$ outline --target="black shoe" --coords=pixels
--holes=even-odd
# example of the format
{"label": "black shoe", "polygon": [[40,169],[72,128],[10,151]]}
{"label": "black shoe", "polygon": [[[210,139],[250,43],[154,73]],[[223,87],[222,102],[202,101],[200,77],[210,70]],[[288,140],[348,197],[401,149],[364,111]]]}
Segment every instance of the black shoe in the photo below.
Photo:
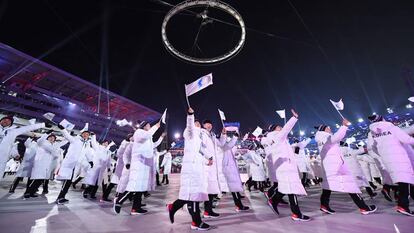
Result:
{"label": "black shoe", "polygon": [[335,214],[335,211],[330,208],[329,206],[325,206],[321,205],[320,210],[325,213],[330,214]]}
{"label": "black shoe", "polygon": [[377,193],[375,191],[371,196],[370,194],[370,198],[373,198],[377,196]]}
{"label": "black shoe", "polygon": [[102,203],[109,202],[107,203],[112,203],[112,200],[111,200],[107,198],[104,198],[100,199],[100,202]]}
{"label": "black shoe", "polygon": [[191,227],[192,230],[205,231],[209,230],[210,228],[211,230],[211,226],[203,222],[201,224],[197,225],[196,223],[192,222]]}
{"label": "black shoe", "polygon": [[392,197],[391,197],[389,192],[387,190],[383,189],[382,188],[381,192],[386,200],[390,202],[392,202]]}
{"label": "black shoe", "polygon": [[27,199],[30,198],[31,195],[29,193],[25,193],[23,197],[23,199]]}
{"label": "black shoe", "polygon": [[140,206],[142,207],[146,207],[147,205],[142,203]]}
{"label": "black shoe", "polygon": [[151,194],[149,193],[145,193],[144,196],[144,198],[147,198],[151,196]]}
{"label": "black shoe", "polygon": [[244,206],[238,207],[236,205],[236,212],[244,212],[249,211],[250,208],[248,206]]}
{"label": "black shoe", "polygon": [[59,205],[62,205],[69,202],[70,201],[64,198],[60,198],[55,201],[55,203]]}
{"label": "black shoe", "polygon": [[174,214],[172,210],[173,206],[172,204],[167,204],[167,210],[169,213],[169,218],[171,223],[173,224],[174,222]]}
{"label": "black shoe", "polygon": [[88,198],[89,194],[88,193],[84,191],[83,194],[83,198]]}
{"label": "black shoe", "polygon": [[115,214],[119,214],[121,210],[122,205],[120,204],[114,203],[113,210],[113,211]]}
{"label": "black shoe", "polygon": [[374,205],[370,205],[368,209],[360,209],[361,214],[366,215],[373,213],[377,210],[377,207]]}
{"label": "black shoe", "polygon": [[203,217],[206,218],[217,218],[221,215],[212,211],[210,212],[204,211]]}
{"label": "black shoe", "polygon": [[148,211],[144,209],[140,208],[138,209],[132,209],[130,213],[132,215],[143,215],[147,213]]}
{"label": "black shoe", "polygon": [[279,212],[277,208],[277,207],[278,206],[273,204],[273,200],[271,199],[270,199],[267,201],[268,205],[275,214],[279,215]]}
{"label": "black shoe", "polygon": [[297,221],[301,221],[306,222],[311,220],[311,218],[307,216],[302,214],[299,216],[295,214],[292,214],[291,216],[292,220]]}
{"label": "black shoe", "polygon": [[9,190],[9,194],[13,194],[14,192],[14,190]]}
{"label": "black shoe", "polygon": [[402,207],[397,207],[397,211],[396,209],[397,212],[402,214],[405,215],[409,216],[414,217],[414,212],[413,212],[408,209],[406,209]]}
{"label": "black shoe", "polygon": [[92,196],[88,197],[91,199],[96,199],[98,198],[94,195]]}
{"label": "black shoe", "polygon": [[49,193],[48,190],[44,190],[42,193],[42,195],[48,194]]}
{"label": "black shoe", "polygon": [[30,194],[30,197],[33,198],[37,198],[39,196],[36,194]]}

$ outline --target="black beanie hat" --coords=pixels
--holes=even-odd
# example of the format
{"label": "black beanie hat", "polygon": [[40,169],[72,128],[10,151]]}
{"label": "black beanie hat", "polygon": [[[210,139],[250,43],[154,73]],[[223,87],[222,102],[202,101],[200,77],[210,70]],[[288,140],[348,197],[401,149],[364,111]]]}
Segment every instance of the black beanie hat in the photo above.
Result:
{"label": "black beanie hat", "polygon": [[143,129],[145,125],[149,124],[149,122],[144,120],[145,121],[141,121],[138,128],[141,129]]}
{"label": "black beanie hat", "polygon": [[203,124],[210,123],[208,124],[212,124],[212,121],[208,119],[204,119],[206,120],[203,120]]}
{"label": "black beanie hat", "polygon": [[372,123],[382,121],[383,119],[384,118],[380,115],[371,115],[373,116],[369,116],[368,118]]}
{"label": "black beanie hat", "polygon": [[313,127],[319,131],[325,131],[325,129],[329,126],[325,125],[322,124],[322,125],[317,126]]}

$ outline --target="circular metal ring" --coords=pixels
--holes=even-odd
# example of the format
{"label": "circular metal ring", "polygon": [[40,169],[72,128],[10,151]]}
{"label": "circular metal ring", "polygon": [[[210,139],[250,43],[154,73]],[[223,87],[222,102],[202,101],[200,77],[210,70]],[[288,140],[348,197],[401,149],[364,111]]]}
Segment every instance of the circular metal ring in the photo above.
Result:
{"label": "circular metal ring", "polygon": [[[213,64],[223,62],[229,60],[240,52],[245,42],[246,30],[244,22],[241,16],[234,8],[227,4],[217,0],[187,0],[177,5],[170,10],[165,17],[163,21],[161,30],[162,40],[164,45],[169,52],[173,55],[188,62],[200,64]],[[199,58],[187,55],[179,51],[172,45],[168,39],[166,31],[167,26],[170,19],[175,15],[181,12],[186,11],[190,8],[197,7],[204,7],[202,6],[216,8],[226,12],[235,18],[238,22],[239,26],[241,30],[241,36],[236,46],[227,52],[219,56],[208,58]]]}

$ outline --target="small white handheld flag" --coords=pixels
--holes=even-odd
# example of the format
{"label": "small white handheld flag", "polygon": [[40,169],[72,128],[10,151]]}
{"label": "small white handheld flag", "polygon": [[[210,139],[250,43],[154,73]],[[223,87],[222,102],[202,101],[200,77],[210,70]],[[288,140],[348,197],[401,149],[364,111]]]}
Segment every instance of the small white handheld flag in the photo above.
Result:
{"label": "small white handheld flag", "polygon": [[161,118],[161,122],[164,124],[166,124],[166,118],[167,108],[166,108]]}
{"label": "small white handheld flag", "polygon": [[277,113],[280,117],[280,118],[285,119],[286,117],[286,113],[285,109],[281,110],[278,110],[276,111]]}
{"label": "small white handheld flag", "polygon": [[52,121],[55,116],[55,114],[53,113],[48,112],[48,113],[43,114],[43,117],[50,121]]}
{"label": "small white handheld flag", "polygon": [[29,120],[29,124],[32,125],[36,124],[36,119],[34,118]]}
{"label": "small white handheld flag", "polygon": [[116,123],[118,126],[123,127],[130,124],[129,123],[126,119],[121,119],[123,120],[118,120]]}
{"label": "small white handheld flag", "polygon": [[253,131],[252,135],[253,134],[256,138],[257,137],[262,134],[263,130],[262,128],[258,127]]}
{"label": "small white handheld flag", "polygon": [[68,130],[71,130],[76,126],[65,119],[63,119],[59,124],[64,127],[64,128]]}
{"label": "small white handheld flag", "polygon": [[330,101],[332,104],[336,109],[337,110],[339,111],[344,109],[344,104],[342,100],[343,99],[341,99],[337,102],[330,100]]}
{"label": "small white handheld flag", "polygon": [[218,110],[219,114],[222,121],[225,121],[226,119],[224,112],[219,109]]}
{"label": "small white handheld flag", "polygon": [[213,78],[212,73],[209,74],[204,76],[189,84],[185,85],[186,97],[190,96],[207,87],[213,84]]}
{"label": "small white handheld flag", "polygon": [[410,102],[414,102],[414,95],[413,97],[409,97],[408,99]]}

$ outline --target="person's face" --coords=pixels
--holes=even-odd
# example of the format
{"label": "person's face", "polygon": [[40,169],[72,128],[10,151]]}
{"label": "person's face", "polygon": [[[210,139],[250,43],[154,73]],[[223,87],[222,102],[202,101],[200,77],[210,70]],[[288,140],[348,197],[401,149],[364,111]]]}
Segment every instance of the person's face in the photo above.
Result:
{"label": "person's face", "polygon": [[282,129],[282,127],[280,126],[276,126],[275,131],[281,131]]}
{"label": "person's face", "polygon": [[54,136],[51,136],[46,139],[51,143],[54,143],[56,139]]}
{"label": "person's face", "polygon": [[332,131],[330,127],[328,127],[330,126],[326,127],[325,132],[330,133],[332,133]]}
{"label": "person's face", "polygon": [[144,128],[145,131],[149,131],[151,128],[151,126],[148,122],[144,127]]}
{"label": "person's face", "polygon": [[0,125],[3,127],[7,127],[11,126],[12,123],[10,119],[6,118],[4,120],[3,118],[0,122]]}
{"label": "person's face", "polygon": [[88,132],[83,132],[81,135],[81,137],[85,140],[89,138],[90,137],[90,133]]}
{"label": "person's face", "polygon": [[196,127],[201,128],[201,125],[199,121],[196,121],[195,124]]}
{"label": "person's face", "polygon": [[106,141],[101,144],[105,147],[107,147],[109,144],[109,142]]}
{"label": "person's face", "polygon": [[203,126],[206,130],[210,132],[212,129],[212,124],[210,123],[204,123]]}

